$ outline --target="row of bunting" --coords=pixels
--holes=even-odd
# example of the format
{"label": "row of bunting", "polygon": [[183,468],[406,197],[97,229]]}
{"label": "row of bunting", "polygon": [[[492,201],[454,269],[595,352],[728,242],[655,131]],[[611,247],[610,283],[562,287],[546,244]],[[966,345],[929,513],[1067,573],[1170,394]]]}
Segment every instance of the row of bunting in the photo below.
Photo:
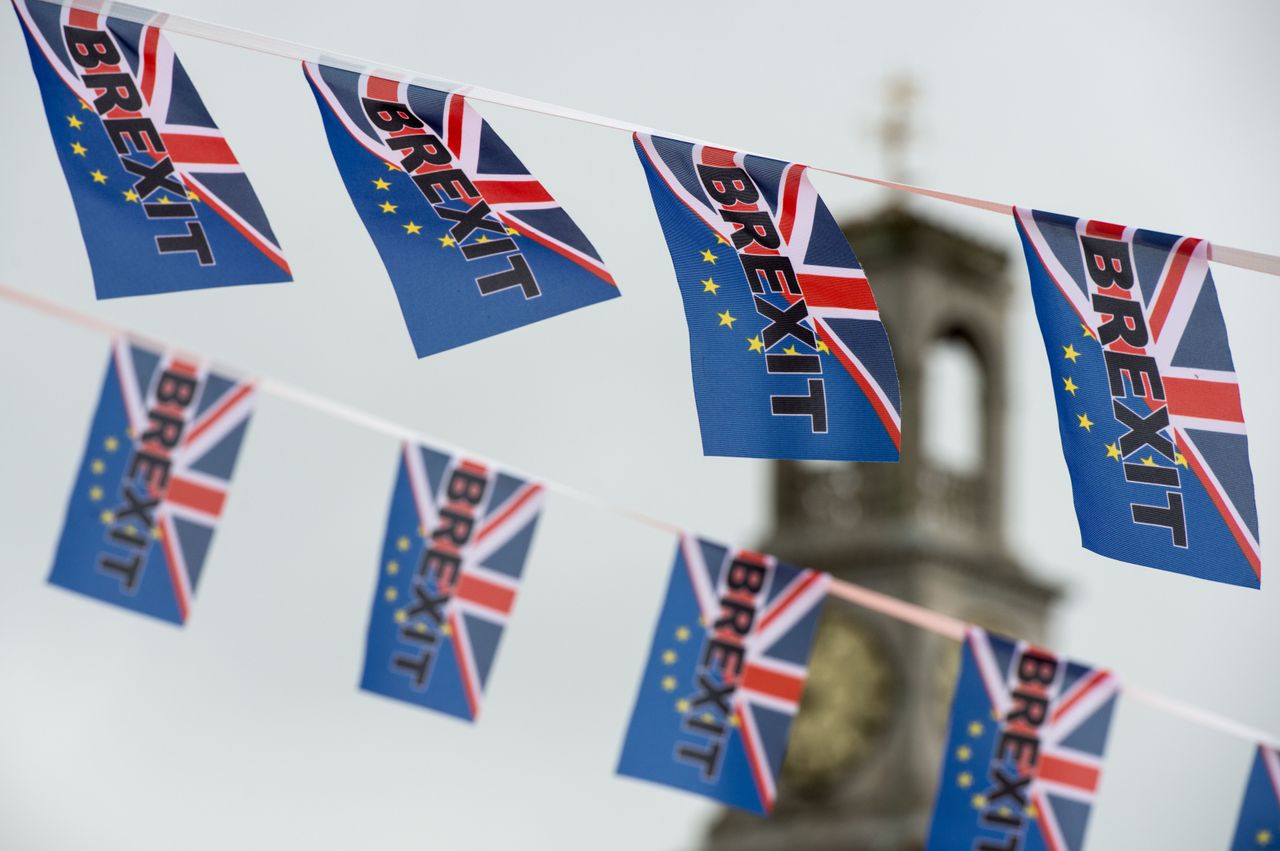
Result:
{"label": "row of bunting", "polygon": [[[620,774],[675,787],[761,815],[772,811],[793,717],[800,709],[812,644],[831,577],[785,563],[765,554],[721,545],[681,533],[617,769]],[[52,584],[179,625],[188,615],[255,405],[255,385],[211,369],[197,358],[120,338],[116,339],[50,574]],[[369,618],[361,688],[471,722],[478,716],[542,510],[545,486],[485,462],[411,442],[402,442]],[[1046,649],[969,627],[966,635],[928,847],[1079,851],[1099,784],[1112,713],[1121,685],[1111,672],[1056,656]],[[1265,849],[1280,832],[1280,754],[1260,745],[1232,849]]]}
{"label": "row of bunting", "polygon": [[[1242,404],[1205,241],[1020,208],[1015,211],[1054,385],[1061,436],[1084,547],[1110,558],[1253,588],[1260,587],[1260,536]],[[835,220],[809,181],[805,166],[637,132],[634,140],[683,295],[703,450],[707,455],[890,462],[899,459],[901,402],[893,355],[867,277]],[[303,63],[339,172],[391,279],[414,347],[422,357],[618,296],[618,287],[585,234],[459,91],[447,92],[319,64]],[[247,177],[160,29],[42,0],[15,0],[55,143],[80,221],[99,299],[291,279],[288,264]]]}

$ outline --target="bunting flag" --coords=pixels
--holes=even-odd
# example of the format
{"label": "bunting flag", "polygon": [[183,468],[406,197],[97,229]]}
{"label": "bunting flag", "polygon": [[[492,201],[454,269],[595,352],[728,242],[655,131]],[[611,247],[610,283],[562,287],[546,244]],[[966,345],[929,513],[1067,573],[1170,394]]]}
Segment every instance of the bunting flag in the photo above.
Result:
{"label": "bunting flag", "polygon": [[390,275],[417,356],[430,355],[618,296],[620,292],[593,246],[567,213],[458,91],[446,92],[306,62],[303,67],[317,101],[334,158],[350,196]]}
{"label": "bunting flag", "polygon": [[900,395],[892,353],[867,278],[841,230],[808,179],[805,166],[639,133],[634,138],[681,289],[689,334],[694,388],[705,455],[896,462],[900,444]]}
{"label": "bunting flag", "polygon": [[378,579],[369,622],[362,689],[475,721],[505,625],[510,615],[543,502],[544,487],[479,462],[405,442],[389,513]]}
{"label": "bunting flag", "polygon": [[793,717],[799,706],[807,674],[807,663],[830,577],[825,573],[797,568],[763,554],[726,548],[684,533],[679,540],[674,565],[620,759],[618,773],[690,791],[760,815],[772,810]]}
{"label": "bunting flag", "polygon": [[81,465],[74,486],[49,582],[65,588],[174,623],[185,623],[230,486],[230,481],[255,402],[254,385],[210,370],[207,364],[177,352],[156,350],[119,337],[115,343]]}
{"label": "bunting flag", "polygon": [[1235,837],[1230,847],[1232,851],[1266,851],[1280,845],[1280,752],[1260,744],[1249,777],[1237,824]]}
{"label": "bunting flag", "polygon": [[84,9],[36,0],[13,0],[26,40],[54,142],[76,208],[99,299],[235,285],[290,281],[289,267],[250,182],[158,25],[144,26]]}
{"label": "bunting flag", "polygon": [[1102,770],[1104,753],[1118,687],[1114,674],[1055,656],[1049,651],[969,627],[962,651],[961,667],[952,703],[945,754],[927,846],[932,851],[956,848],[1017,849],[1021,851],[1080,851]]}
{"label": "bunting flag", "polygon": [[1261,586],[1258,520],[1243,411],[1224,321],[1208,265],[1209,245],[1205,241],[1019,208],[1014,212],[1030,271],[1032,293],[1052,372],[1063,448],[1071,478],[1083,546],[1099,554],[1124,561],[1253,588]]}

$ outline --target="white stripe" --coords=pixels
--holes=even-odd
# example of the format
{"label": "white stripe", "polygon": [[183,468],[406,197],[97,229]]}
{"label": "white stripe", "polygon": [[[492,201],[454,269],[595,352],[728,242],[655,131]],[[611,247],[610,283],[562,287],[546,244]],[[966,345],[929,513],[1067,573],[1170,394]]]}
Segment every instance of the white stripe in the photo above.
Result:
{"label": "white stripe", "polygon": [[[819,573],[816,579],[800,594],[788,603],[786,609],[763,630],[750,633],[745,640],[747,658],[762,667],[784,666],[788,663],[766,656],[768,648],[823,602],[831,579],[826,573]],[[762,620],[777,609],[775,605],[759,612],[758,619]],[[783,591],[775,602],[779,603],[787,597],[789,589]],[[798,666],[795,675],[804,677],[806,669]],[[797,577],[796,584],[805,581]]]}
{"label": "white stripe", "polygon": [[[685,532],[680,535],[679,546],[685,562],[688,575],[701,613],[706,625],[713,623],[718,613],[718,599],[711,585],[699,541],[691,534]],[[729,549],[726,553],[726,558],[733,551]]]}
{"label": "white stripe", "polygon": [[[1200,241],[1189,258],[1180,284],[1161,331],[1159,339],[1154,341],[1150,348],[1162,371],[1172,360],[1178,345],[1181,341],[1192,313],[1208,276],[1207,243]],[[1164,289],[1167,273],[1177,256],[1176,252],[1189,238],[1183,237],[1175,245],[1169,254],[1159,280],[1161,284],[1145,311],[1149,322],[1149,307],[1154,304]]]}
{"label": "white stripe", "polygon": [[402,445],[402,456],[405,461],[412,493],[422,529],[429,535],[438,524],[438,515],[434,492],[430,491],[429,483],[421,453],[421,446],[405,441]]}
{"label": "white stripe", "polygon": [[878,382],[862,362],[832,329],[819,316],[815,321],[819,323],[826,332],[827,336],[852,363],[857,370],[865,377],[890,419],[899,430],[901,429],[901,415]]}

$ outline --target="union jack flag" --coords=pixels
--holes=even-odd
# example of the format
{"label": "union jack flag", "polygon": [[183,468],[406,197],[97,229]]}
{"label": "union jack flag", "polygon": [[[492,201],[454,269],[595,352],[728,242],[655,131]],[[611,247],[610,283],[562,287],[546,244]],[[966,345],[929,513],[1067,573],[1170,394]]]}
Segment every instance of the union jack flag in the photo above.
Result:
{"label": "union jack flag", "polygon": [[1209,268],[1210,246],[1206,241],[1020,208],[1015,215],[1030,271],[1032,292],[1053,375],[1063,449],[1069,468],[1084,546],[1107,557],[1248,587],[1260,586],[1259,526],[1240,391],[1216,290]]}
{"label": "union jack flag", "polygon": [[116,340],[84,455],[70,500],[49,582],[78,592],[178,624],[185,623],[228,492],[238,454],[253,410],[255,392],[253,384],[212,370],[205,361],[173,351],[161,351],[121,338]]}
{"label": "union jack flag", "polygon": [[13,0],[28,46],[55,145],[75,203],[99,298],[291,280],[289,266],[248,178],[158,25],[142,25],[82,8],[37,0]]}
{"label": "union jack flag", "polygon": [[483,463],[405,442],[389,513],[386,534],[368,629],[362,689],[475,721],[503,632],[510,617],[543,502],[544,488]]}
{"label": "union jack flag", "polygon": [[704,451],[708,455],[877,461],[897,461],[900,443],[900,393],[892,354],[867,277],[835,220],[807,177],[805,166],[639,133],[634,138],[681,289],[689,332],[693,378]]}
{"label": "union jack flag", "polygon": [[1237,823],[1234,839],[1230,847],[1231,851],[1262,851],[1275,847],[1275,843],[1280,840],[1280,752],[1265,745],[1259,745],[1248,780]]}
{"label": "union jack flag", "polygon": [[1087,823],[1098,790],[1109,728],[1119,685],[1114,674],[1058,657],[1046,650],[969,627],[963,649],[961,667],[952,704],[946,748],[927,847],[933,851],[970,847],[1016,848],[1022,851],[1081,851]]}
{"label": "union jack flag", "polygon": [[728,548],[683,533],[679,541],[672,572],[618,766],[618,773],[693,792],[754,813],[771,812],[792,723],[803,693],[810,651],[829,580],[828,574],[794,567],[767,555]]}
{"label": "union jack flag", "polygon": [[619,292],[598,253],[568,214],[467,101],[464,90],[447,92],[313,63],[303,65],[319,107],[336,165],[392,280],[411,339],[420,358],[617,296]]}

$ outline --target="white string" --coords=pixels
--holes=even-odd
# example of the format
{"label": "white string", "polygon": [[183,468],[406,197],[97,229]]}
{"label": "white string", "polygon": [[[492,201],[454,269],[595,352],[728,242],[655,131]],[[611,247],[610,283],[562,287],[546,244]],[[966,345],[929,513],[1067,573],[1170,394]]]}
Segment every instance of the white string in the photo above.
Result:
{"label": "white string", "polygon": [[[168,31],[293,60],[319,63],[361,74],[374,74],[432,88],[450,90],[465,88],[467,98],[629,133],[639,132],[791,162],[790,158],[761,154],[631,122],[485,87],[465,84],[435,75],[388,65],[299,43],[175,14],[107,0],[75,0],[76,7],[110,15],[142,25],[154,25]],[[882,187],[1011,216],[1013,207],[1009,204],[867,176],[832,167],[806,164],[812,170],[873,184]],[[1209,258],[1213,261],[1280,277],[1280,256],[1210,243]]]}
{"label": "white string", "polygon": [[[371,413],[264,376],[255,383],[261,392],[396,439],[422,443],[484,461],[483,457],[429,435],[422,434]],[[954,640],[964,641],[965,622],[932,610],[834,577],[829,586],[830,595]],[[1130,697],[1169,714],[1234,736],[1280,749],[1280,740],[1234,720],[1140,687],[1123,685]],[[24,291],[0,283],[0,297],[56,319],[113,337],[122,336],[160,348],[174,348],[162,342],[146,338],[122,327]],[[542,483],[548,490],[590,505],[597,506],[674,535],[682,534],[683,528],[654,516],[613,503],[568,485],[498,464],[516,475]]]}

